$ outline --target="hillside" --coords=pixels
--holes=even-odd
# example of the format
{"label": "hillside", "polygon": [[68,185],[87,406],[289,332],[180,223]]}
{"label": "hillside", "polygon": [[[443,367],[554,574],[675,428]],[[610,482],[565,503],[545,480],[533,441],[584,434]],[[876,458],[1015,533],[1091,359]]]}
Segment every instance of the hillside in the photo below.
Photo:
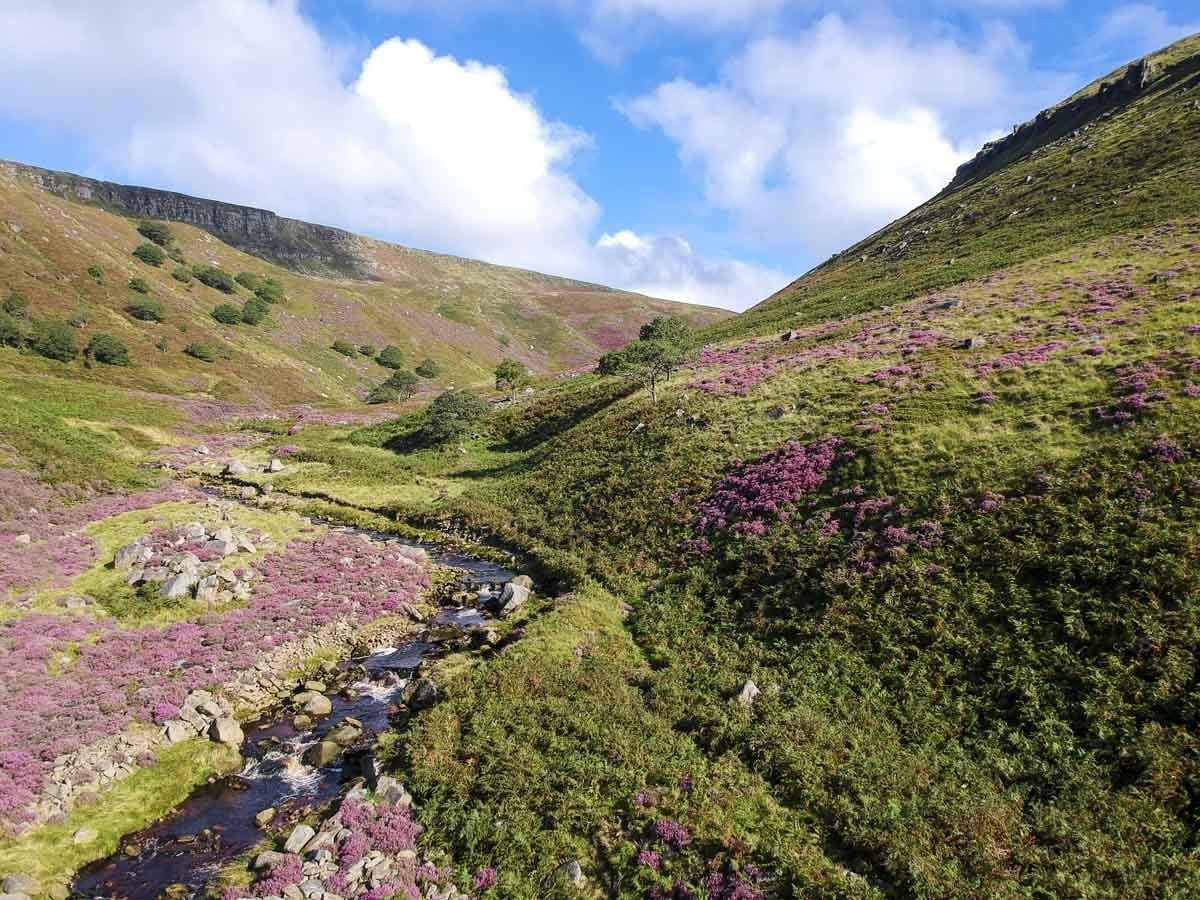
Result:
{"label": "hillside", "polygon": [[[422,858],[438,859],[436,875],[477,896],[869,900],[957,900],[963,898],[1151,900],[1200,897],[1200,60],[1200,35],[1123,67],[984,151],[939,195],[740,316],[710,324],[652,401],[635,379],[591,374],[545,382],[521,401],[496,405],[443,444],[429,437],[424,408],[370,424],[261,405],[262,420],[198,424],[161,399],[80,383],[62,398],[42,381],[9,377],[17,418],[39,434],[17,441],[0,520],[0,555],[12,572],[0,633],[0,664],[24,673],[0,705],[45,758],[72,734],[73,722],[146,721],[148,703],[183,678],[219,690],[190,660],[162,683],[135,659],[116,666],[90,645],[143,641],[149,660],[165,653],[160,623],[178,624],[195,658],[224,674],[245,647],[224,628],[233,618],[258,640],[275,640],[294,603],[306,623],[340,595],[354,616],[413,592],[411,573],[389,594],[395,559],[360,539],[323,530],[336,521],[379,533],[432,535],[529,573],[536,590],[515,612],[444,640],[445,654],[420,665],[437,697],[401,710],[375,750],[381,765],[411,792]],[[121,541],[202,514],[198,484],[238,501],[227,514],[285,548],[268,572],[258,621],[242,605],[215,611],[131,596],[108,564]],[[70,814],[0,843],[0,872],[39,866],[47,880],[119,848],[121,837],[179,801],[147,768]],[[264,897],[291,890],[302,868],[252,871],[250,853],[225,864],[219,888]],[[35,761],[12,767],[9,809],[20,813],[42,785]],[[205,778],[214,761],[185,744],[164,756],[165,770]],[[80,849],[71,830],[87,821],[104,831],[105,850]],[[110,214],[33,192],[30,199],[74,216]],[[179,227],[187,255],[202,258],[205,234]],[[129,493],[95,498],[81,488],[101,477]],[[287,828],[266,829],[256,849],[284,849]],[[132,223],[114,217],[111,247],[131,245]],[[84,611],[62,609],[68,592],[91,592]],[[100,708],[73,678],[104,687]],[[271,268],[297,294],[297,276]]]}
{"label": "hillside", "polygon": [[[410,370],[428,356],[443,373],[426,387],[486,383],[498,358],[511,355],[540,375],[591,365],[602,352],[631,338],[642,323],[665,312],[677,312],[698,324],[715,321],[727,313],[662,301],[581,282],[405,248],[239,206],[143,188],[127,187],[5,162],[0,168],[0,294],[21,293],[36,316],[86,322],[78,331],[81,345],[94,332],[111,333],[128,346],[134,364],[126,369],[74,367],[72,377],[169,394],[237,401],[354,403],[388,371],[365,358],[350,359],[330,350],[335,339],[372,347],[399,346]],[[241,306],[253,294],[240,285],[231,296],[192,280],[185,284],[173,277],[179,261],[169,258],[156,268],[130,255],[145,239],[136,228],[145,219],[169,222],[176,252],[187,265],[216,265],[231,276],[245,271],[280,282],[285,298],[260,326],[221,326],[210,315],[219,303]],[[166,308],[162,323],[134,320],[126,308],[138,298],[126,285],[132,277],[145,280],[150,296]],[[59,374],[62,367],[0,351],[0,366],[27,373]],[[205,343],[226,358],[209,364],[181,353],[187,343]]]}

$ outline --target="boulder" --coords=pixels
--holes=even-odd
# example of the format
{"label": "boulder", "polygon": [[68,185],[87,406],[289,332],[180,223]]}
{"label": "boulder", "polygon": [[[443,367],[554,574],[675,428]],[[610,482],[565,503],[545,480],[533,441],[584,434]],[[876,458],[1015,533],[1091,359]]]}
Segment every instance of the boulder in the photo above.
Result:
{"label": "boulder", "polygon": [[190,595],[199,580],[196,575],[188,572],[181,572],[165,582],[162,589],[164,596],[168,599],[181,599]]}
{"label": "boulder", "polygon": [[972,350],[979,349],[987,345],[987,340],[985,337],[977,335],[964,340],[961,345],[962,349]]}
{"label": "boulder", "polygon": [[581,864],[576,860],[572,860],[558,867],[555,874],[558,880],[578,889],[584,888],[587,883],[587,879],[583,872]]}
{"label": "boulder", "polygon": [[401,700],[410,707],[417,710],[430,707],[437,702],[440,693],[438,687],[430,678],[420,678],[408,683],[401,692]]}
{"label": "boulder", "polygon": [[198,583],[196,589],[196,597],[197,601],[207,604],[212,604],[217,603],[220,585],[218,576],[214,575],[210,575],[201,579]]}
{"label": "boulder", "polygon": [[303,711],[310,716],[322,716],[330,714],[332,710],[332,703],[329,698],[322,694],[310,692],[308,698],[304,703],[303,707]]}
{"label": "boulder", "polygon": [[304,682],[303,687],[305,692],[311,692],[323,694],[328,690],[328,685],[324,682],[316,680],[309,680]]}
{"label": "boulder", "polygon": [[266,468],[266,472],[271,473],[277,473],[283,471],[284,467],[282,461],[277,458],[272,458]]}
{"label": "boulder", "polygon": [[72,840],[74,844],[79,845],[91,844],[97,840],[99,835],[96,829],[89,826],[85,826],[78,829],[73,833]]}
{"label": "boulder", "polygon": [[752,705],[760,694],[760,690],[754,681],[748,679],[744,683],[737,697],[737,702],[743,706],[748,707]]}
{"label": "boulder", "polygon": [[233,555],[237,552],[237,543],[232,540],[225,540],[215,539],[205,543],[204,549],[209,552],[214,553],[223,558]]}
{"label": "boulder", "polygon": [[256,813],[254,819],[256,826],[260,828],[265,828],[276,818],[276,809],[272,807],[268,807]]}
{"label": "boulder", "polygon": [[196,734],[187,724],[179,720],[172,720],[165,723],[163,729],[163,735],[168,744],[177,744],[192,737]]}
{"label": "boulder", "polygon": [[68,887],[64,885],[53,885],[47,890],[46,895],[52,900],[67,900],[70,896],[70,891]]}
{"label": "boulder", "polygon": [[[258,854],[253,861],[252,866],[255,870],[261,870],[274,867],[283,863],[287,862],[287,854],[276,851],[265,851]],[[306,826],[297,826],[300,827],[308,827]]]}
{"label": "boulder", "polygon": [[532,592],[534,585],[532,578],[527,575],[522,574],[514,577],[511,581],[512,584],[525,588]]}
{"label": "boulder", "polygon": [[127,571],[139,566],[143,566],[151,560],[153,556],[152,549],[138,540],[119,548],[116,552],[114,559],[114,568],[120,571]]}
{"label": "boulder", "polygon": [[216,742],[236,747],[240,747],[244,739],[244,734],[239,724],[235,719],[228,717],[222,717],[214,720],[209,728],[209,737]]}
{"label": "boulder", "polygon": [[528,601],[531,592],[528,588],[513,581],[508,583],[504,587],[498,602],[500,606],[499,616],[503,618],[517,611]]}
{"label": "boulder", "polygon": [[0,884],[0,889],[6,894],[19,894],[32,895],[38,892],[38,884],[33,877],[27,874],[20,873],[6,876]]}
{"label": "boulder", "polygon": [[304,753],[303,760],[306,764],[318,768],[325,767],[338,759],[342,752],[342,747],[332,741],[323,740],[308,748]]}
{"label": "boulder", "polygon": [[32,541],[31,535],[24,533],[16,536],[14,539],[14,544],[21,546],[29,546]]}
{"label": "boulder", "polygon": [[245,464],[237,460],[232,460],[225,465],[222,474],[226,477],[240,477],[250,474],[250,469]]}
{"label": "boulder", "polygon": [[375,788],[376,795],[384,802],[404,808],[412,807],[412,797],[400,782],[390,776],[383,775],[378,777]]}
{"label": "boulder", "polygon": [[0,893],[0,900],[32,900],[32,898],[27,894],[19,892],[14,892],[10,893],[6,892],[4,893]]}
{"label": "boulder", "polygon": [[301,853],[310,840],[317,834],[313,828],[305,824],[298,824],[291,832],[284,846],[284,853],[293,854],[297,854]]}
{"label": "boulder", "polygon": [[360,728],[348,723],[343,723],[328,734],[326,739],[342,747],[348,747],[355,743],[362,735],[364,731]]}
{"label": "boulder", "polygon": [[212,537],[213,541],[230,542],[235,542],[235,537],[232,528],[228,526],[221,526],[213,532]]}

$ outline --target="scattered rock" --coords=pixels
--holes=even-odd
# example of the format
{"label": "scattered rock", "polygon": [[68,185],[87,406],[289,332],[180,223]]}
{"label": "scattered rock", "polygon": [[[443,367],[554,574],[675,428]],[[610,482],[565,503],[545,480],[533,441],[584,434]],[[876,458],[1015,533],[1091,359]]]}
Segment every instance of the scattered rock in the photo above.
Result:
{"label": "scattered rock", "polygon": [[343,748],[348,747],[355,743],[363,734],[363,730],[348,723],[344,723],[329,733],[326,739],[332,742]]}
{"label": "scattered rock", "polygon": [[303,711],[310,716],[322,716],[330,714],[332,710],[332,703],[330,699],[322,694],[315,693],[311,693],[304,703],[303,707]]}
{"label": "scattered rock", "polygon": [[744,683],[738,695],[737,700],[742,706],[749,707],[753,704],[761,692],[757,685],[751,680],[747,679]]}
{"label": "scattered rock", "polygon": [[439,698],[439,690],[437,686],[430,678],[420,678],[409,683],[402,691],[401,698],[405,704],[416,710],[425,709],[435,704]]}
{"label": "scattered rock", "polygon": [[268,464],[265,471],[269,473],[277,473],[283,471],[284,467],[282,461],[277,458],[272,458]]}
{"label": "scattered rock", "polygon": [[238,460],[232,460],[225,465],[222,474],[226,477],[240,477],[250,474],[250,468]]}
{"label": "scattered rock", "polygon": [[314,680],[308,680],[310,681],[305,681],[303,686],[305,691],[323,694],[327,692],[328,688],[325,682]]}
{"label": "scattered rock", "polygon": [[330,740],[323,740],[308,748],[304,753],[303,760],[308,765],[319,768],[327,766],[338,759],[342,751],[342,747]]}
{"label": "scattered rock", "polygon": [[[270,868],[278,865],[287,862],[287,854],[276,851],[264,851],[256,856],[253,862],[252,867],[256,870],[260,870]],[[302,827],[306,828],[309,826],[298,826],[297,830]],[[310,827],[309,832],[313,831]]]}
{"label": "scattered rock", "polygon": [[196,575],[188,572],[182,572],[167,581],[163,587],[163,594],[168,599],[181,599],[189,595],[199,581]]}
{"label": "scattered rock", "polygon": [[68,887],[64,885],[58,884],[50,887],[47,891],[47,896],[52,900],[67,900],[70,896],[70,891]]}
{"label": "scattered rock", "polygon": [[74,844],[79,845],[90,844],[96,841],[99,836],[97,830],[89,826],[85,826],[76,830],[73,834],[72,839]]}
{"label": "scattered rock", "polygon": [[584,888],[587,883],[587,879],[583,872],[581,864],[576,860],[572,860],[559,867],[556,871],[556,877],[560,880],[578,889]]}
{"label": "scattered rock", "polygon": [[214,574],[205,577],[200,580],[196,587],[196,598],[198,602],[209,604],[213,604],[217,602],[220,586],[220,582],[218,576]]}
{"label": "scattered rock", "polygon": [[390,776],[380,776],[374,789],[377,795],[383,802],[406,808],[411,807],[412,803],[411,796],[400,782]]}
{"label": "scattered rock", "polygon": [[114,568],[120,571],[132,570],[135,566],[144,565],[153,559],[153,552],[150,547],[139,541],[135,541],[118,549],[114,558]]}
{"label": "scattered rock", "polygon": [[27,874],[19,873],[8,875],[0,885],[0,889],[6,894],[20,894],[31,895],[38,892],[38,884],[33,877]]}
{"label": "scattered rock", "polygon": [[317,834],[313,828],[305,824],[299,824],[292,831],[284,846],[284,853],[295,854],[301,853],[310,840]]}
{"label": "scattered rock", "polygon": [[962,349],[973,350],[982,348],[987,345],[987,340],[985,337],[977,335],[964,340],[961,345]]}
{"label": "scattered rock", "polygon": [[14,544],[22,546],[27,546],[31,544],[32,539],[30,535],[26,533],[18,535],[14,538]]}
{"label": "scattered rock", "polygon": [[500,610],[499,614],[501,618],[510,615],[519,609],[528,601],[530,594],[530,587],[523,583],[519,583],[518,579],[524,578],[528,581],[527,576],[519,576],[505,585],[499,599]]}
{"label": "scattered rock", "polygon": [[163,730],[163,735],[168,744],[177,744],[194,736],[195,732],[185,723],[179,720],[172,720],[165,723]]}
{"label": "scattered rock", "polygon": [[213,741],[231,746],[240,747],[244,739],[244,733],[236,720],[229,717],[222,717],[214,720],[209,729],[209,736]]}

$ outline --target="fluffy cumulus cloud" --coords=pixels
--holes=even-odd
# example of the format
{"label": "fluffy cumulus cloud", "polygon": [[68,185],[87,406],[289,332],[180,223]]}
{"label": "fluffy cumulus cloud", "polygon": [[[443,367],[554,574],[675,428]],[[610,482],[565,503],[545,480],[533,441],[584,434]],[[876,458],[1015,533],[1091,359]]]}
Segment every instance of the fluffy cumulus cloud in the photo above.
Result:
{"label": "fluffy cumulus cloud", "polygon": [[601,208],[572,178],[569,164],[590,138],[567,125],[551,121],[494,66],[437,54],[419,41],[392,38],[366,51],[329,42],[292,0],[220,0],[173,4],[147,15],[145,5],[128,1],[63,0],[53,4],[0,4],[0,80],[24,89],[0,93],[0,117],[44,126],[88,142],[106,169],[132,180],[274,209],[286,215],[336,225],[414,245],[579,277],[688,300],[743,306],[759,288],[760,270],[731,262],[710,263],[671,238],[654,238],[640,251],[619,254],[594,236]]}
{"label": "fluffy cumulus cloud", "polygon": [[687,241],[675,236],[641,235],[630,230],[622,230],[612,234],[603,234],[595,245],[606,270],[616,274],[620,282],[641,293],[665,298],[743,310],[785,286],[793,279],[779,270],[730,259],[714,260],[699,255]]}
{"label": "fluffy cumulus cloud", "polygon": [[0,14],[0,79],[27,89],[0,94],[0,113],[80,133],[129,176],[279,209],[290,214],[519,264],[578,269],[589,253],[588,234],[599,208],[570,177],[565,166],[587,138],[565,125],[547,121],[530,99],[514,91],[499,68],[437,55],[418,41],[391,39],[379,45],[346,78],[347,54],[325,41],[293,3],[262,0],[218,0],[170,5],[147,16],[144,3],[75,1],[50,4],[6,4]]}
{"label": "fluffy cumulus cloud", "polygon": [[677,144],[682,162],[701,178],[708,201],[734,214],[759,239],[795,242],[814,253],[829,253],[910,209],[940,190],[1000,123],[1015,122],[1049,102],[1062,88],[1062,80],[1042,78],[1029,70],[1025,49],[1007,27],[990,25],[973,47],[946,36],[915,37],[886,18],[852,21],[830,14],[793,36],[757,38],[724,66],[719,79],[704,85],[680,78],[618,105],[635,124],[661,130]]}

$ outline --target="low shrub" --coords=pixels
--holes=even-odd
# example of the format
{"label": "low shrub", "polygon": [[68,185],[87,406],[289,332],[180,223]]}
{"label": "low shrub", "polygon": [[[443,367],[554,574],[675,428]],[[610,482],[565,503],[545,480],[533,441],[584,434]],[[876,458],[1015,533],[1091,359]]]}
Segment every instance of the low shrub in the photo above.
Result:
{"label": "low shrub", "polygon": [[186,345],[183,351],[185,354],[202,361],[211,363],[216,361],[219,356],[218,350],[210,345],[206,344],[193,342]]}
{"label": "low shrub", "polygon": [[429,379],[434,378],[441,374],[442,368],[433,360],[427,357],[416,367],[415,372],[418,376]]}
{"label": "low shrub", "polygon": [[268,277],[261,279],[254,292],[257,297],[267,303],[282,303],[285,299],[283,286],[280,282],[273,278]]}
{"label": "low shrub", "polygon": [[166,258],[166,254],[158,245],[148,242],[140,245],[132,251],[132,255],[148,265],[157,267],[162,265]]}
{"label": "low shrub", "polygon": [[137,230],[139,234],[158,247],[166,248],[173,242],[174,237],[167,223],[145,220],[139,223]]}
{"label": "low shrub", "polygon": [[238,273],[235,277],[235,281],[253,293],[261,283],[260,277],[250,272],[245,271]]}
{"label": "low shrub", "polygon": [[22,318],[27,315],[29,307],[29,301],[24,295],[16,291],[12,291],[5,299],[0,307],[5,313],[16,318]]}
{"label": "low shrub", "polygon": [[472,430],[487,414],[489,407],[486,401],[465,390],[453,389],[440,394],[427,409],[421,435],[431,444],[443,444],[466,437]]}
{"label": "low shrub", "polygon": [[241,323],[242,319],[242,312],[235,305],[226,303],[216,306],[211,312],[211,316],[221,324],[234,325]]}
{"label": "low shrub", "polygon": [[140,294],[149,294],[150,288],[148,283],[143,278],[135,276],[129,280],[128,285],[129,289]]}
{"label": "low shrub", "polygon": [[92,336],[84,351],[85,358],[93,359],[102,364],[118,366],[128,366],[130,361],[127,347],[118,339],[111,335],[104,333],[100,333]]}
{"label": "low shrub", "polygon": [[172,277],[176,280],[184,284],[190,284],[193,280],[193,274],[186,266],[180,265],[173,270]]}
{"label": "low shrub", "polygon": [[86,271],[89,276],[98,283],[102,281],[104,273],[103,269],[101,266],[93,264]]}
{"label": "low shrub", "polygon": [[127,312],[134,318],[142,321],[161,322],[165,321],[165,310],[161,301],[148,297],[137,297],[127,306]]}
{"label": "low shrub", "polygon": [[195,278],[203,284],[227,294],[236,294],[237,286],[233,276],[216,266],[197,264],[192,267],[192,272]]}
{"label": "low shrub", "polygon": [[46,358],[62,362],[70,362],[78,356],[73,329],[65,322],[54,320],[47,320],[37,324],[35,328],[32,347],[38,354]]}
{"label": "low shrub", "polygon": [[387,345],[379,354],[376,360],[379,364],[387,368],[398,369],[402,367],[404,359],[403,353],[399,348],[394,345]]}
{"label": "low shrub", "polygon": [[242,312],[242,321],[249,325],[258,325],[266,319],[269,313],[269,305],[256,297],[249,300],[244,304]]}
{"label": "low shrub", "polygon": [[356,357],[358,353],[356,346],[348,341],[340,339],[334,341],[331,347],[334,351],[350,358]]}
{"label": "low shrub", "polygon": [[416,392],[418,378],[411,372],[404,370],[397,370],[386,380],[371,391],[367,397],[367,402],[373,404],[399,402],[411,398]]}
{"label": "low shrub", "polygon": [[0,346],[20,348],[27,344],[31,336],[31,330],[28,322],[0,311]]}
{"label": "low shrub", "polygon": [[377,348],[370,344],[361,344],[358,349],[360,354],[369,358],[373,358],[377,353]]}

